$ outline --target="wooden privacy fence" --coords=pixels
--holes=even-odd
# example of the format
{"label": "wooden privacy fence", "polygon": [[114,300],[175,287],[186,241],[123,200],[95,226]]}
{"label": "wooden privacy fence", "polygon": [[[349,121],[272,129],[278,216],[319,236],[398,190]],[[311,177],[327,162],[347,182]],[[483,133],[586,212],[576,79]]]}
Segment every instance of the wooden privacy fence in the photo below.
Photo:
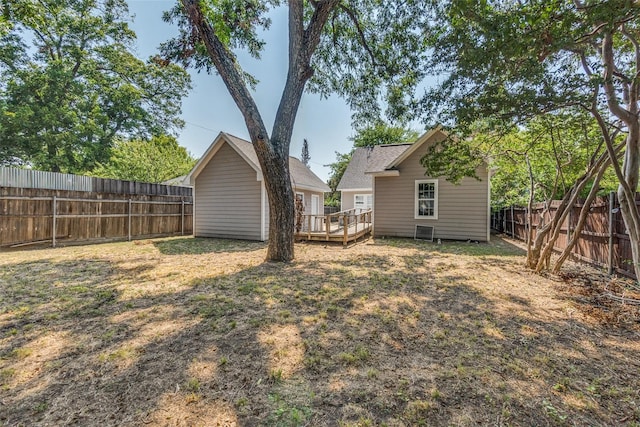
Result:
{"label": "wooden privacy fence", "polygon": [[[192,188],[174,187],[164,185],[112,180],[61,174],[15,170],[0,167],[0,247],[13,247],[39,243],[51,243],[54,247],[61,243],[95,242],[101,240],[118,240],[175,235],[191,235],[193,228],[193,217]],[[26,188],[21,185],[33,185],[41,188]],[[97,188],[101,191],[86,191]]]}
{"label": "wooden privacy fence", "polygon": [[[598,197],[591,205],[584,225],[576,244],[570,253],[573,258],[601,267],[607,268],[609,274],[616,272],[629,277],[635,278],[629,237],[624,224],[615,193],[611,193],[608,197]],[[526,241],[529,228],[533,226],[535,235],[535,230],[540,225],[545,204],[534,204],[531,224],[528,223],[528,215],[527,208],[519,207],[509,207],[492,212],[491,227],[495,230],[521,240]],[[563,222],[559,236],[554,246],[554,250],[561,251],[565,249],[569,240],[573,236],[583,204],[578,203],[571,207],[567,219]],[[556,200],[550,203],[549,210],[545,215],[545,223],[549,222],[553,214],[557,211],[560,201]],[[636,204],[640,205],[640,193],[636,193]]]}

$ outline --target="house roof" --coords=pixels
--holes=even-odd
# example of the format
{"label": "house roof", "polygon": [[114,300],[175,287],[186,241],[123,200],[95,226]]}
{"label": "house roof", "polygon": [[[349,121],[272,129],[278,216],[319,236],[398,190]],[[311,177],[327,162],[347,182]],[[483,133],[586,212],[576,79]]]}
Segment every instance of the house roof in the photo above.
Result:
{"label": "house roof", "polygon": [[397,144],[381,145],[370,147],[362,147],[356,148],[339,184],[338,183],[337,190],[371,190],[373,186],[373,175],[396,174],[398,173],[397,167],[421,146],[426,142],[431,140],[435,134],[442,133],[446,135],[441,126],[437,126],[421,135],[413,144]]}
{"label": "house roof", "polygon": [[182,175],[162,182],[160,183],[164,185],[179,186],[190,186],[189,180],[187,179],[187,175]]}
{"label": "house roof", "polygon": [[[196,178],[214,156],[223,142],[227,143],[258,173],[258,180],[262,180],[262,173],[260,165],[252,143],[222,131],[216,138],[199,161],[192,170],[187,177],[189,182],[193,184]],[[331,188],[325,183],[297,158],[290,156],[289,161],[290,175],[293,186],[297,189],[325,192],[329,192]]]}
{"label": "house roof", "polygon": [[[426,142],[430,140],[434,136],[439,133],[446,137],[448,134],[443,130],[441,125],[439,125],[434,128],[426,132],[421,136],[418,139],[412,146],[409,150],[407,150],[399,155],[399,156],[386,166],[387,167],[383,170],[387,170],[395,168],[418,149]],[[371,173],[376,171],[367,171]]]}
{"label": "house roof", "polygon": [[413,144],[389,144],[370,147],[360,147],[356,148],[336,190],[357,190],[372,189],[372,176],[366,173],[372,171],[384,170],[386,166],[392,162],[399,156],[410,148]]}

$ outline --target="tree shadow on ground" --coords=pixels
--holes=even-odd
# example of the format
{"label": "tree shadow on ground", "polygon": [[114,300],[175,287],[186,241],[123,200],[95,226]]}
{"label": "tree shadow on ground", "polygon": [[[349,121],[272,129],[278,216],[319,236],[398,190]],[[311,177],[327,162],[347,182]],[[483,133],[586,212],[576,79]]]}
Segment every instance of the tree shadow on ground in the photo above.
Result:
{"label": "tree shadow on ground", "polygon": [[493,235],[490,242],[460,241],[445,240],[438,244],[437,241],[432,242],[426,241],[418,241],[408,238],[376,238],[374,244],[384,247],[411,248],[416,248],[428,252],[435,252],[482,257],[492,256],[509,257],[523,256],[525,252],[522,248],[504,239],[499,236]]}
{"label": "tree shadow on ground", "polygon": [[[422,253],[420,245],[381,255],[379,246],[372,245],[367,256],[339,249],[327,254],[314,253],[291,264],[236,264],[232,272],[165,278],[164,270],[156,271],[142,258],[139,269],[124,261],[95,265],[106,273],[87,282],[85,263],[63,262],[12,264],[12,272],[28,283],[45,283],[51,271],[61,270],[67,287],[84,286],[90,290],[75,304],[89,311],[80,317],[63,315],[73,308],[61,306],[62,315],[52,324],[26,313],[31,328],[20,327],[14,336],[3,335],[2,381],[0,396],[6,405],[0,420],[8,425],[198,425],[475,425],[479,424],[562,425],[570,420],[579,425],[633,424],[640,417],[632,399],[640,384],[636,375],[627,375],[638,368],[637,349],[624,337],[606,336],[604,331],[575,317],[562,315],[563,304],[552,302],[538,308],[515,288],[501,283],[479,287],[473,275],[459,273],[445,254]],[[64,302],[68,295],[47,296],[46,290],[25,296],[41,313],[47,307]],[[92,312],[95,296],[105,288],[117,293]],[[20,315],[19,306],[2,310],[2,326]],[[186,271],[200,265],[201,259],[180,261]],[[127,276],[126,286],[138,286],[142,293],[130,293],[120,282]],[[163,287],[148,287],[153,278],[164,278]],[[50,351],[42,364],[37,343]],[[12,275],[2,278],[16,288]],[[527,280],[526,274],[513,279]]]}
{"label": "tree shadow on ground", "polygon": [[164,255],[198,255],[210,253],[231,252],[243,252],[262,249],[266,248],[266,243],[262,242],[228,239],[203,238],[193,237],[188,237],[186,238],[181,238],[157,240],[152,241],[153,245]]}

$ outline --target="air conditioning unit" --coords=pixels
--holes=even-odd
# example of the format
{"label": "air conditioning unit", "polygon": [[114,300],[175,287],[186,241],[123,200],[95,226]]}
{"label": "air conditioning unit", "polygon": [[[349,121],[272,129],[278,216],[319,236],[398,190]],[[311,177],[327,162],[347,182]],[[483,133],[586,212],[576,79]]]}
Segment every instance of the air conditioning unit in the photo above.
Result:
{"label": "air conditioning unit", "polygon": [[416,225],[414,237],[415,240],[425,240],[433,242],[434,235],[435,231],[435,227],[431,226],[420,225]]}

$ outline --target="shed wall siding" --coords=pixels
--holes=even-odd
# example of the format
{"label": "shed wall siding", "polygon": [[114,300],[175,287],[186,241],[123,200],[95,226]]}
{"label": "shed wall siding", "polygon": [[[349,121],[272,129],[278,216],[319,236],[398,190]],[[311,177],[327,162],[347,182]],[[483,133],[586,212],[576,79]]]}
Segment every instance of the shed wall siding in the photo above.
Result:
{"label": "shed wall siding", "polygon": [[307,190],[299,190],[294,187],[294,193],[304,193],[304,208],[305,206],[304,213],[307,214],[312,214],[311,210],[312,206],[311,197],[314,194],[319,196],[319,210],[323,215],[324,197],[324,192],[315,192]]}
{"label": "shed wall siding", "polygon": [[196,222],[194,226],[194,235],[200,237],[213,237],[257,240],[261,239],[260,213],[261,205],[261,183],[256,180],[256,171],[243,160],[232,147],[225,143],[219,150],[196,179],[195,188],[197,203],[195,207],[196,215]]}
{"label": "shed wall siding", "polygon": [[264,202],[264,214],[263,219],[265,223],[264,225],[265,233],[265,241],[268,240],[269,236],[270,225],[269,224],[270,219],[269,206],[269,200],[264,183],[262,181],[261,186],[263,192]]}
{"label": "shed wall siding", "polygon": [[438,219],[415,219],[415,181],[430,178],[424,175],[424,170],[419,161],[427,151],[428,143],[426,143],[399,165],[400,176],[390,177],[376,177],[374,185],[375,190],[374,205],[374,236],[414,237],[415,225],[429,225],[435,227],[435,238],[465,240],[469,239],[481,241],[487,241],[488,213],[488,171],[486,167],[479,168],[477,172],[482,181],[464,177],[460,185],[455,185],[442,178],[438,178]]}

